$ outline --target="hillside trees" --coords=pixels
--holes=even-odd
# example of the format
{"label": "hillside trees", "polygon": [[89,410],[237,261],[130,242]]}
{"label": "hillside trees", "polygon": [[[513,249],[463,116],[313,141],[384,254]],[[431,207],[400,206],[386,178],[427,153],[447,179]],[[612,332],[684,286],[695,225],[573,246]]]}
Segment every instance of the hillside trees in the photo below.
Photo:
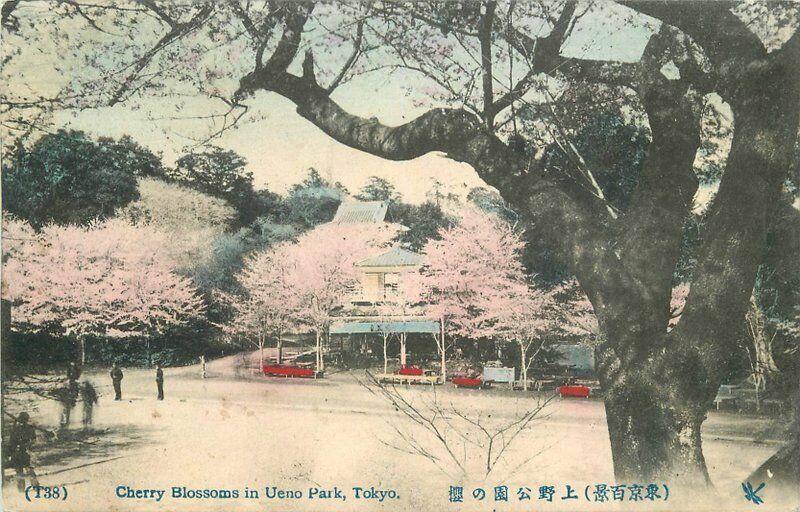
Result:
{"label": "hillside trees", "polygon": [[186,153],[177,160],[174,168],[169,173],[170,179],[196,190],[227,201],[238,213],[238,225],[248,225],[259,216],[265,214],[264,205],[253,187],[253,173],[246,169],[246,160],[235,152],[214,146],[210,146]]}
{"label": "hillside trees", "polygon": [[[112,215],[116,209],[138,198],[136,174],[151,172],[155,164],[150,158],[155,156],[139,147],[135,152],[124,146],[131,141],[105,139],[98,143],[88,138],[83,132],[60,130],[52,134],[45,135],[29,148],[18,146],[10,158],[4,161],[2,176],[3,200],[3,209],[29,222],[37,228],[51,222],[60,224],[83,223]],[[137,160],[137,156],[145,158],[144,162]]]}

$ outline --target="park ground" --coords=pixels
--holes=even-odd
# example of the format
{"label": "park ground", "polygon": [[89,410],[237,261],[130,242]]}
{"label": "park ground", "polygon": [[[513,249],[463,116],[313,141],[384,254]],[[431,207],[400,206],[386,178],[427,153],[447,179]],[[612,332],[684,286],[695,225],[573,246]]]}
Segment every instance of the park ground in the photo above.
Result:
{"label": "park ground", "polygon": [[[463,482],[446,475],[427,459],[390,448],[396,441],[395,427],[421,439],[427,434],[408,423],[389,403],[363,386],[364,372],[337,372],[318,380],[267,378],[250,375],[239,367],[239,356],[209,363],[207,378],[202,380],[198,366],[166,369],[166,400],[157,402],[153,370],[126,369],[122,401],[114,401],[107,370],[86,373],[101,393],[93,433],[78,436],[78,440],[57,442],[35,452],[41,486],[66,486],[69,495],[65,501],[27,501],[10,481],[3,486],[4,510],[71,510],[92,511],[125,510],[316,510],[456,511],[465,510],[677,510],[695,508],[719,510],[752,510],[756,506],[743,498],[742,481],[778,449],[772,420],[711,411],[704,427],[704,449],[715,490],[694,494],[687,490],[675,490],[668,502],[596,503],[583,498],[584,486],[614,482],[602,401],[591,399],[552,399],[531,428],[517,438],[505,457],[510,461],[487,477],[469,476]],[[499,422],[509,421],[517,412],[529,408],[545,396],[502,389],[478,390],[455,389],[448,385],[437,389],[437,400],[468,414]],[[260,499],[171,498],[171,487],[194,489],[258,489]],[[767,484],[758,495],[765,500],[758,510],[791,510],[796,496],[778,494]],[[163,501],[117,497],[119,485],[139,489],[166,489]],[[32,417],[35,423],[51,426],[57,423],[58,407],[47,400]],[[346,500],[307,499],[310,486],[343,489]],[[356,499],[353,487],[395,490],[396,499]],[[302,491],[302,499],[266,499],[263,489],[270,487]],[[432,395],[428,386],[415,386],[402,392],[422,404]],[[556,485],[556,497],[553,503],[537,500],[540,485]],[[579,490],[579,501],[560,501],[566,483]],[[508,485],[509,502],[494,502],[494,486]],[[450,486],[464,486],[464,503],[449,502]],[[508,474],[512,462],[542,451],[527,464]],[[532,501],[518,501],[518,488],[533,488]],[[475,488],[486,489],[486,498],[479,502],[471,495]],[[79,433],[80,404],[73,417],[73,429]]]}

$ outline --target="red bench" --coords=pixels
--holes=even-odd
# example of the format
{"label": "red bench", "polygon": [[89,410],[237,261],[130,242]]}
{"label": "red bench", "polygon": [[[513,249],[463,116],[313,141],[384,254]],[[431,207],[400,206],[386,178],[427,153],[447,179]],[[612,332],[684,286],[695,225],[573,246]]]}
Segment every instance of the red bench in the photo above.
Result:
{"label": "red bench", "polygon": [[290,365],[263,365],[263,372],[265,375],[276,376],[290,377],[313,378],[317,376],[313,369]]}
{"label": "red bench", "polygon": [[471,388],[480,388],[483,384],[482,378],[457,377],[452,378],[452,382],[456,387]]}
{"label": "red bench", "polygon": [[398,372],[399,375],[418,376],[422,376],[424,373],[422,369],[417,367],[411,366],[403,366]]}
{"label": "red bench", "polygon": [[589,397],[590,393],[590,387],[583,385],[563,385],[559,387],[558,386],[557,391],[561,397],[574,397],[585,398]]}

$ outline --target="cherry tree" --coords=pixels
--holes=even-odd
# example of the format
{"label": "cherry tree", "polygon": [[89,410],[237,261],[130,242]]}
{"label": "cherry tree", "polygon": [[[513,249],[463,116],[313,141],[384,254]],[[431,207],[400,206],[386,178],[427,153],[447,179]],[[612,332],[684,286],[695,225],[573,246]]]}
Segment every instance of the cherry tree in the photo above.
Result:
{"label": "cherry tree", "polygon": [[425,264],[416,278],[409,281],[410,294],[426,304],[426,314],[440,318],[443,332],[435,336],[441,359],[443,379],[446,375],[446,352],[449,346],[444,335],[472,337],[491,336],[498,326],[498,303],[506,304],[514,297],[524,296],[526,290],[524,270],[519,257],[524,244],[519,234],[506,222],[494,215],[474,208],[465,208],[457,224],[441,231],[439,240],[430,240],[423,249]]}
{"label": "cherry tree", "polygon": [[291,246],[286,242],[268,250],[257,253],[248,258],[238,278],[238,282],[243,290],[243,294],[220,294],[224,302],[234,309],[234,318],[222,328],[231,335],[245,335],[248,339],[255,334],[255,345],[259,351],[259,368],[264,368],[264,348],[267,336],[275,336],[277,351],[277,363],[282,364],[283,335],[294,325],[299,306],[297,295],[290,285],[290,274],[294,271],[291,259]]}
{"label": "cherry tree", "polygon": [[318,227],[302,235],[296,242],[286,246],[283,256],[291,267],[286,277],[287,289],[296,296],[297,311],[296,320],[314,331],[316,342],[316,363],[318,371],[324,371],[323,340],[328,341],[332,313],[344,304],[353,288],[358,285],[358,275],[355,263],[387,245],[398,232],[397,225],[354,225],[330,223]]}
{"label": "cherry tree", "polygon": [[[520,234],[511,225],[494,214],[474,208],[464,209],[458,224],[442,231],[440,240],[432,240],[425,246],[426,263],[417,277],[409,281],[415,298],[426,304],[427,313],[440,318],[446,335],[493,338],[503,343],[517,344],[520,350],[523,386],[527,389],[527,371],[548,337],[565,336],[587,336],[597,331],[596,321],[591,304],[573,279],[550,287],[530,283],[519,258],[523,242]],[[441,334],[436,336],[444,372],[446,345]],[[537,346],[533,354],[528,353]]]}
{"label": "cherry tree", "polygon": [[150,336],[162,333],[166,327],[182,324],[203,314],[204,304],[189,281],[177,275],[167,260],[162,257],[162,248],[168,241],[157,231],[131,225],[118,219],[86,227],[68,226],[47,226],[24,248],[10,250],[10,263],[4,266],[4,279],[9,285],[4,291],[15,306],[14,323],[18,328],[37,330],[55,328],[78,340],[81,361],[85,363],[85,341],[88,336],[127,337],[142,336],[148,345]]}
{"label": "cherry tree", "polygon": [[546,293],[521,283],[508,293],[500,294],[489,302],[487,315],[494,318],[491,333],[492,337],[504,343],[516,344],[519,350],[520,358],[520,378],[524,390],[528,390],[528,371],[535,358],[544,346],[552,326],[552,317],[548,308],[553,306],[547,300],[551,298]]}
{"label": "cherry tree", "polygon": [[518,345],[520,353],[520,376],[524,390],[528,389],[528,371],[536,357],[548,342],[561,338],[587,338],[596,331],[596,322],[591,305],[575,281],[571,280],[548,287],[520,284],[505,294],[496,296],[488,305],[489,315],[496,319],[492,329],[493,335],[505,342]]}

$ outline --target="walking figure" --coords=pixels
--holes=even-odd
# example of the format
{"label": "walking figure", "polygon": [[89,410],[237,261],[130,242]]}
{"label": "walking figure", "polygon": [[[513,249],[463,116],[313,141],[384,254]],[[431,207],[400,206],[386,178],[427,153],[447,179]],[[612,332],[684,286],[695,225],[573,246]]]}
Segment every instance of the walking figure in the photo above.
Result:
{"label": "walking figure", "polygon": [[121,386],[121,382],[123,378],[123,373],[116,363],[114,363],[110,372],[110,376],[111,376],[115,394],[115,399],[113,400],[119,401],[122,397]]}
{"label": "walking figure", "polygon": [[160,365],[156,365],[156,373],[157,395],[157,400],[164,400],[164,395],[163,384],[164,380],[163,371]]}
{"label": "walking figure", "polygon": [[83,412],[82,422],[84,428],[88,428],[93,422],[93,408],[98,402],[98,395],[93,385],[88,380],[83,382],[80,388],[81,399],[83,404],[82,412]]}
{"label": "walking figure", "polygon": [[25,412],[21,412],[17,418],[11,431],[9,439],[8,454],[8,465],[14,469],[18,478],[17,483],[18,489],[23,493],[26,486],[24,476],[26,473],[31,479],[31,485],[35,486],[39,485],[38,479],[32,466],[30,453],[29,452],[35,440],[36,436],[34,426],[29,423],[29,415]]}

